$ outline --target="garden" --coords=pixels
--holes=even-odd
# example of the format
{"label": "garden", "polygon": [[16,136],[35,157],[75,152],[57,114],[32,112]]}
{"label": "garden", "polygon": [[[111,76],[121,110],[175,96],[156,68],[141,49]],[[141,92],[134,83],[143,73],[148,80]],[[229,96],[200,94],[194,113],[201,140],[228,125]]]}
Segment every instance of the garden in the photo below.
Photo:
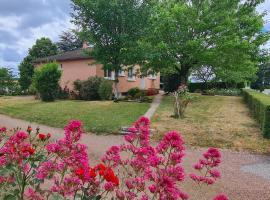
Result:
{"label": "garden", "polygon": [[[260,93],[270,87],[270,53],[265,47],[270,38],[270,33],[264,30],[264,13],[257,12],[262,1],[243,1],[239,0],[217,1],[177,1],[173,0],[159,1],[135,0],[128,1],[118,0],[70,0],[71,8],[71,20],[75,28],[62,33],[58,42],[44,37],[36,40],[18,67],[18,77],[7,67],[0,67],[0,199],[7,200],[196,200],[223,200],[268,199],[270,195],[269,180],[270,124],[270,96]],[[63,83],[63,75],[68,72],[63,64],[47,58],[73,51],[64,61],[76,61],[82,59],[90,77],[80,78],[84,70],[80,71],[80,67],[74,64],[74,74],[68,74],[68,80]],[[121,93],[119,76],[126,77],[129,85],[147,89],[143,90],[135,87]],[[89,50],[82,55],[74,55],[81,50],[82,44]],[[152,114],[150,119],[145,116],[150,110]],[[102,71],[98,71],[97,65],[102,65]],[[159,85],[163,91],[158,95]],[[71,75],[79,78],[75,81]],[[36,62],[43,58],[44,62]]]}

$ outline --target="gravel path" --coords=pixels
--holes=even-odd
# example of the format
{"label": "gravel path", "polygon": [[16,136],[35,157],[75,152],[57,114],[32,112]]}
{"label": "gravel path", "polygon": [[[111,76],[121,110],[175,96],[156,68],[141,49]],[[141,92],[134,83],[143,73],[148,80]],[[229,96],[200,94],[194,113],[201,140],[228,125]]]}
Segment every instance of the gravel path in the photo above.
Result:
{"label": "gravel path", "polygon": [[[192,198],[195,200],[205,200],[200,195],[205,195],[207,200],[211,200],[218,193],[226,193],[230,198],[230,200],[270,200],[270,181],[269,176],[270,172],[269,165],[264,165],[270,162],[268,156],[259,155],[255,155],[248,153],[233,152],[228,150],[222,150],[223,161],[221,166],[222,178],[216,185],[205,188],[204,187],[201,193],[198,193],[197,198]],[[89,146],[89,154],[92,163],[96,163],[99,159],[110,146],[119,144],[123,142],[122,137],[113,135],[95,135],[87,132],[82,139],[83,143]],[[38,126],[40,127],[42,132],[49,132],[53,134],[53,139],[57,139],[63,136],[63,130],[33,123],[31,123],[6,116],[0,114],[0,127],[5,126],[10,129],[20,127],[26,129],[29,124],[34,128]],[[201,154],[205,149],[188,149],[186,153],[187,155],[184,161],[184,165],[187,172],[188,173],[192,172],[192,165],[200,158]],[[187,180],[182,186],[184,191],[188,192],[190,195],[195,196],[196,185],[189,180]]]}

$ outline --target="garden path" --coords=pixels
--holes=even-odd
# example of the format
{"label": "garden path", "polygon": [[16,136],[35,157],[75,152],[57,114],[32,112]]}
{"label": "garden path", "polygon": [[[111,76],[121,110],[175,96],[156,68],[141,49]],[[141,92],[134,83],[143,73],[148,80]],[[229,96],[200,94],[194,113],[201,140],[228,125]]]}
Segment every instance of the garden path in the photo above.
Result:
{"label": "garden path", "polygon": [[[226,193],[230,198],[230,200],[270,200],[270,192],[269,165],[265,165],[265,163],[269,163],[269,156],[252,154],[245,152],[235,152],[228,150],[222,150],[222,164],[220,168],[222,175],[222,179],[213,186],[209,186],[208,188],[203,188],[202,192],[198,194],[206,197],[206,199],[213,199],[213,196],[218,193]],[[112,135],[97,135],[89,133],[83,135],[82,142],[89,147],[89,154],[91,162],[91,165],[96,164],[100,158],[110,146],[120,144],[123,142],[122,136]],[[10,129],[20,127],[25,130],[29,124],[33,128],[40,127],[41,131],[45,133],[52,133],[54,140],[63,137],[63,130],[21,120],[12,118],[4,115],[0,115],[0,127],[5,126]],[[205,149],[193,149],[189,148],[186,153],[187,155],[184,159],[184,166],[187,172],[192,172],[192,164],[197,162],[196,161],[200,158],[201,154]],[[189,179],[180,187],[189,194],[194,194],[195,189],[194,184]],[[254,170],[259,163],[260,165],[260,170]],[[202,200],[203,198],[197,199]]]}
{"label": "garden path", "polygon": [[159,106],[163,97],[164,93],[163,91],[160,91],[159,94],[157,94],[154,98],[153,102],[151,103],[150,107],[147,112],[146,112],[144,116],[150,119],[151,119],[154,114]]}

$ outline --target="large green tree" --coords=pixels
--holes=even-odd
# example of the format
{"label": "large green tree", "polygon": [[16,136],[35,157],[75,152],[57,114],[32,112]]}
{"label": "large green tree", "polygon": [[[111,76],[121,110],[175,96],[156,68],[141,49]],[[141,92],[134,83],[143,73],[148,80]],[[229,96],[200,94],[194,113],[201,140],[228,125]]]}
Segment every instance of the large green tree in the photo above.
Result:
{"label": "large green tree", "polygon": [[34,67],[33,62],[38,58],[46,57],[48,56],[57,54],[58,50],[57,51],[57,46],[48,38],[39,38],[41,39],[37,39],[35,44],[29,49],[28,54],[24,59],[19,66],[20,76],[19,82],[22,89],[23,90],[27,90],[31,84],[32,83],[32,79],[34,72]]}
{"label": "large green tree", "polygon": [[262,32],[263,24],[263,14],[256,13],[256,8],[263,0],[243,1],[239,0],[162,0],[157,2],[153,9],[153,13],[147,37],[142,40],[141,44],[145,50],[145,66],[150,67],[158,71],[163,68],[168,69],[173,68],[180,77],[180,83],[186,83],[191,72],[204,66],[208,66],[212,68],[217,78],[228,82],[249,80],[253,78],[256,73],[260,55],[260,46],[266,42],[269,38],[269,33]]}
{"label": "large green tree", "polygon": [[56,44],[59,50],[59,51],[63,52],[75,50],[81,48],[82,48],[83,42],[80,38],[78,32],[72,29],[67,31],[61,32],[63,33],[59,36],[60,38],[60,39]]}
{"label": "large green tree", "polygon": [[9,68],[4,67],[0,67],[0,93],[1,95],[4,94],[8,93],[13,87],[14,83],[14,76],[12,72]]}
{"label": "large green tree", "polygon": [[[91,53],[97,61],[103,65],[104,70],[111,70],[117,72],[122,70],[123,66],[128,66],[137,63],[140,53],[138,49],[138,40],[143,37],[148,23],[151,0],[72,0],[74,11],[73,16],[75,24],[79,26],[83,30],[83,34],[94,47],[93,51]],[[115,95],[118,96],[117,84],[118,80],[118,73],[115,73]]]}

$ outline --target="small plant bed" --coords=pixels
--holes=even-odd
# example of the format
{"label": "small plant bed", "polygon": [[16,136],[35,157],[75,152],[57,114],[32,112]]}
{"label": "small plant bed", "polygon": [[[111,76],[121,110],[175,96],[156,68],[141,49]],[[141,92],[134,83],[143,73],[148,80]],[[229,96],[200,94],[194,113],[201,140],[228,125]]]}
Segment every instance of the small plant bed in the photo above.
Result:
{"label": "small plant bed", "polygon": [[198,94],[192,94],[193,98],[191,103],[186,110],[185,118],[181,119],[175,119],[171,117],[171,113],[173,113],[173,107],[174,99],[170,96],[165,97],[162,102],[161,105],[152,119],[153,121],[153,128],[157,129],[158,133],[155,137],[158,141],[172,126],[176,130],[180,130],[187,144],[187,145],[197,147],[207,147],[211,146],[220,148],[224,148],[236,150],[247,150],[252,152],[261,153],[269,152],[270,141],[263,138],[259,125],[252,117],[248,108],[245,104],[242,97],[218,96],[205,96]]}
{"label": "small plant bed", "polygon": [[57,101],[49,103],[46,103],[36,100],[23,99],[19,100],[15,98],[0,98],[0,113],[8,115],[13,117],[54,127],[62,127],[71,119],[80,119],[85,125],[85,129],[87,132],[113,134],[119,133],[119,130],[124,126],[129,126],[147,111],[150,105],[149,103],[133,103],[123,102],[115,103],[112,101],[83,101],[73,100]]}

